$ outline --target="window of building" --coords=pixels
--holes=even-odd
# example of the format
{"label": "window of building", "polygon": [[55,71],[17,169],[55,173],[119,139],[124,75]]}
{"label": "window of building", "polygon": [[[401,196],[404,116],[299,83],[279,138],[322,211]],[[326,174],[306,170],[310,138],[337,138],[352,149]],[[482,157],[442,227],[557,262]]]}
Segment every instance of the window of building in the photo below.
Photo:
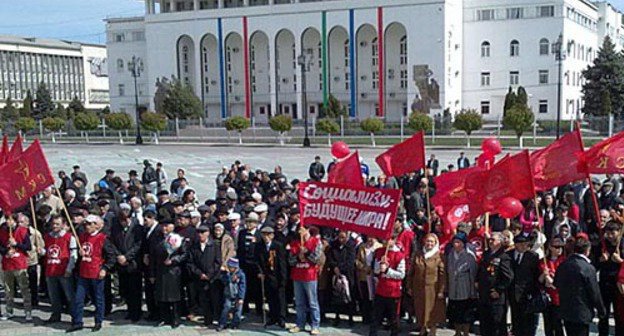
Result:
{"label": "window of building", "polygon": [[145,41],[145,33],[142,31],[134,31],[136,32],[132,32],[132,40],[135,41]]}
{"label": "window of building", "polygon": [[349,66],[349,58],[350,50],[349,41],[347,38],[344,43],[344,63],[346,68],[350,67]]}
{"label": "window of building", "polygon": [[372,62],[372,66],[377,66],[379,62],[378,40],[377,38],[376,38],[374,38],[371,42],[371,52]]}
{"label": "window of building", "polygon": [[114,41],[117,42],[123,42],[125,39],[125,35],[122,33],[118,33],[114,34]]}
{"label": "window of building", "polygon": [[542,55],[549,55],[549,49],[550,47],[549,40],[545,38],[542,38],[539,42],[539,54]]}
{"label": "window of building", "polygon": [[548,84],[549,82],[549,71],[547,70],[539,70],[539,84]]}
{"label": "window of building", "polygon": [[481,101],[481,113],[484,114],[489,114],[490,112],[490,101]]}
{"label": "window of building", "polygon": [[117,72],[120,73],[124,71],[124,63],[123,59],[117,59]]}
{"label": "window of building", "polygon": [[510,74],[510,85],[518,85],[519,83],[519,71],[511,71]]}
{"label": "window of building", "polygon": [[400,88],[403,89],[407,89],[408,83],[408,71],[406,70],[401,70],[400,73]]}
{"label": "window of building", "polygon": [[514,7],[516,8],[507,8],[506,12],[507,16],[507,19],[519,19],[523,18],[523,8],[519,7]]}
{"label": "window of building", "polygon": [[511,57],[515,57],[519,56],[519,47],[520,45],[518,41],[516,40],[512,40],[510,43],[510,55]]}
{"label": "window of building", "polygon": [[490,57],[490,50],[491,46],[489,41],[483,41],[481,44],[481,57]]}
{"label": "window of building", "polygon": [[372,86],[373,89],[378,89],[379,85],[379,74],[378,70],[374,70],[376,71],[373,71],[372,76],[373,77]]}
{"label": "window of building", "polygon": [[538,6],[537,9],[537,13],[538,17],[554,17],[554,6],[550,5],[548,6]]}
{"label": "window of building", "polygon": [[118,95],[121,96],[125,96],[125,85],[123,84],[119,84],[118,87]]}
{"label": "window of building", "polygon": [[481,86],[490,86],[490,72],[482,72],[481,75]]}
{"label": "window of building", "polygon": [[403,65],[407,64],[407,41],[406,36],[403,36],[400,40],[400,64]]}
{"label": "window of building", "polygon": [[487,21],[494,20],[495,18],[495,10],[493,9],[483,9],[477,11],[477,20],[480,21]]}
{"label": "window of building", "polygon": [[548,113],[548,100],[539,100],[539,113]]}
{"label": "window of building", "polygon": [[349,91],[350,89],[350,75],[349,73],[345,73],[345,91]]}

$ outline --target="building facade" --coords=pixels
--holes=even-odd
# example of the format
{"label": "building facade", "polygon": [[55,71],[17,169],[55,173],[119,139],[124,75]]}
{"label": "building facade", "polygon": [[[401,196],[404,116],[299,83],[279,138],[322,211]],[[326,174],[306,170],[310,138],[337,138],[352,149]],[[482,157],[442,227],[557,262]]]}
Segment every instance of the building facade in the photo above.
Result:
{"label": "building facade", "polygon": [[34,96],[38,86],[41,82],[45,83],[50,92],[53,101],[66,105],[75,97],[79,98],[88,109],[100,109],[109,105],[108,70],[105,46],[76,43],[67,41],[9,36],[0,36],[0,99],[1,105],[9,97],[19,105],[26,96],[29,90]]}
{"label": "building facade", "polygon": [[136,78],[139,103],[143,108],[154,110],[154,95],[174,76],[191,86],[204,105],[206,120],[216,122],[233,115],[242,115],[264,123],[271,115],[288,114],[297,119],[302,118],[306,109],[314,118],[331,95],[339,100],[351,118],[381,117],[396,122],[413,110],[435,115],[447,110],[454,114],[464,108],[476,108],[489,120],[498,120],[502,114],[504,97],[509,88],[525,87],[529,95],[529,102],[539,119],[555,119],[557,110],[558,62],[552,53],[553,43],[562,35],[565,58],[562,62],[562,118],[567,119],[578,117],[582,106],[581,71],[590,64],[605,36],[609,35],[622,47],[622,15],[607,3],[595,4],[585,0],[383,0],[373,2],[366,0],[146,0],[145,17],[107,19],[107,36],[112,110],[133,112],[135,108],[134,76],[126,67],[133,56],[142,59],[142,73]]}

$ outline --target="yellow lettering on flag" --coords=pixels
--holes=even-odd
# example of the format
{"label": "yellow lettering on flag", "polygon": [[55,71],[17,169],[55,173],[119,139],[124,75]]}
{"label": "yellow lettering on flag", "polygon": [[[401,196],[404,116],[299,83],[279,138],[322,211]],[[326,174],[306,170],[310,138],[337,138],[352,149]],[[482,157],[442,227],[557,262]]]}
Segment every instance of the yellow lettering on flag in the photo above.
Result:
{"label": "yellow lettering on flag", "polygon": [[600,158],[600,162],[598,163],[597,168],[604,169],[606,169],[608,165],[609,157],[605,156],[604,156]]}

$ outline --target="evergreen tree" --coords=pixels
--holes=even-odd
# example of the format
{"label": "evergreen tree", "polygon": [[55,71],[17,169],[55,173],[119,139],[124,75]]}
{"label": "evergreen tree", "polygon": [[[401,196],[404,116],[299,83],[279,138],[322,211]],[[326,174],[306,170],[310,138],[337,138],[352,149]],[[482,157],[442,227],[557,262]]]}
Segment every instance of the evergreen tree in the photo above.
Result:
{"label": "evergreen tree", "polygon": [[36,92],[36,96],[34,102],[33,117],[38,120],[45,118],[50,116],[55,107],[55,106],[52,100],[50,92],[47,88],[45,84],[41,82],[38,87]]}
{"label": "evergreen tree", "polygon": [[602,92],[602,96],[601,97],[602,99],[601,104],[602,102],[603,111],[604,115],[609,115],[613,113],[613,109],[612,102],[609,89]]}
{"label": "evergreen tree", "polygon": [[591,115],[606,115],[608,101],[604,99],[605,95],[604,92],[609,91],[610,103],[613,114],[617,116],[621,116],[624,109],[624,55],[615,51],[615,46],[608,36],[604,39],[602,47],[598,51],[597,56],[592,65],[582,72],[586,81],[582,88],[585,104],[582,110],[583,113]]}
{"label": "evergreen tree", "polygon": [[33,100],[31,91],[29,90],[28,89],[26,96],[23,101],[23,105],[21,109],[19,111],[20,116],[23,117],[32,117],[33,104]]}
{"label": "evergreen tree", "polygon": [[6,125],[12,123],[14,123],[19,117],[19,112],[15,106],[11,98],[9,97],[8,97],[5,102],[5,106],[0,112],[1,112],[1,116],[0,120],[4,122],[5,124]]}
{"label": "evergreen tree", "polygon": [[81,113],[86,111],[86,110],[80,99],[76,96],[74,96],[74,97],[70,102],[66,110],[67,110],[67,115],[68,119],[72,120],[75,118],[76,114]]}
{"label": "evergreen tree", "polygon": [[58,103],[56,106],[55,110],[52,111],[52,113],[50,113],[50,117],[55,118],[67,119],[67,114],[66,110],[61,103]]}
{"label": "evergreen tree", "polygon": [[510,85],[508,92],[505,97],[503,110],[504,116],[508,110],[515,105],[517,101],[517,97],[516,94],[511,86]]}
{"label": "evergreen tree", "polygon": [[520,86],[519,86],[517,90],[516,99],[515,104],[512,105],[512,107],[517,104],[523,106],[528,106],[528,95],[524,87]]}
{"label": "evergreen tree", "polygon": [[171,119],[178,118],[184,119],[201,117],[203,114],[203,110],[201,100],[195,95],[190,86],[183,84],[179,79],[172,82],[169,91],[163,102],[163,111],[167,117]]}

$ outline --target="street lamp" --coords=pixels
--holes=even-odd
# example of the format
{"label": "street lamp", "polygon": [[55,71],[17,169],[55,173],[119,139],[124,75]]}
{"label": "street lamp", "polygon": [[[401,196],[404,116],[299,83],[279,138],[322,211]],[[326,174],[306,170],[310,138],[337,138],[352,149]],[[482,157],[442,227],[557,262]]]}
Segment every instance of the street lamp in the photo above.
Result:
{"label": "street lamp", "polygon": [[564,48],[563,47],[563,36],[564,35],[560,34],[556,42],[552,44],[552,52],[555,56],[555,59],[558,63],[558,75],[557,98],[557,113],[556,136],[558,140],[560,136],[561,108],[561,103],[562,73],[562,69],[563,61],[566,57]]}
{"label": "street lamp", "polygon": [[131,61],[128,64],[128,69],[134,79],[135,97],[135,107],[136,129],[136,137],[135,144],[139,145],[143,144],[143,140],[141,134],[139,109],[138,94],[137,77],[140,77],[141,73],[144,70],[142,61],[140,57],[133,56]]}
{"label": "street lamp", "polygon": [[302,82],[301,86],[302,92],[302,104],[304,115],[304,128],[305,136],[303,142],[303,147],[310,147],[310,140],[308,136],[308,112],[307,103],[306,80],[306,73],[309,69],[312,62],[312,55],[309,55],[309,60],[307,54],[303,53],[297,57],[297,63],[301,66],[302,78]]}

